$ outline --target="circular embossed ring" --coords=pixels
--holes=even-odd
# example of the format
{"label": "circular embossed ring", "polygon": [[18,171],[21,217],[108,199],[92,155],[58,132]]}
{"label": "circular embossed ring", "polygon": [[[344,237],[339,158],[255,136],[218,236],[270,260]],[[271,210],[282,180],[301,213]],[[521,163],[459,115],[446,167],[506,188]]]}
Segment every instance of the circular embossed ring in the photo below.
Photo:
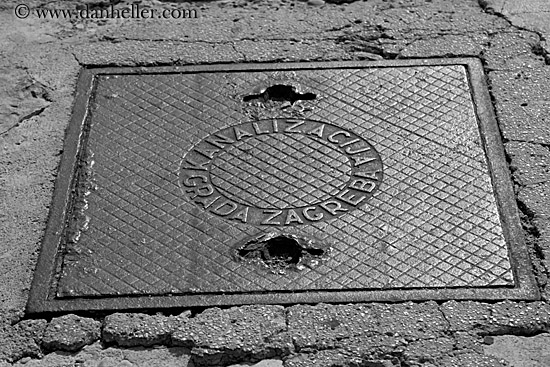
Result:
{"label": "circular embossed ring", "polygon": [[250,122],[223,129],[205,138],[190,150],[182,160],[179,179],[180,187],[191,201],[210,213],[230,220],[255,225],[284,226],[308,224],[337,217],[355,209],[366,202],[378,188],[383,176],[382,162],[379,154],[369,142],[351,131],[328,123],[310,120],[280,118]]}

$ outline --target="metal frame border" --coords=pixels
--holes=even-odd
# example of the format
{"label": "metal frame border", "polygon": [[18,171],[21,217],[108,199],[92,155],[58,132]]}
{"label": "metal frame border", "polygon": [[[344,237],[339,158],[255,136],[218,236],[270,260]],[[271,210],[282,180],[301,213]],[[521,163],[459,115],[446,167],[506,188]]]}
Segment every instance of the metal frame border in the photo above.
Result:
{"label": "metal frame border", "polygon": [[[134,310],[224,306],[248,304],[344,303],[359,302],[394,302],[412,300],[420,301],[427,300],[540,300],[539,290],[532,271],[532,267],[519,218],[517,206],[498,126],[487,87],[483,67],[477,58],[454,58],[450,59],[421,59],[370,61],[229,64],[175,66],[165,67],[125,67],[85,68],[80,72],[73,111],[66,133],[63,152],[56,181],[52,203],[26,310],[28,314],[54,312]],[[75,171],[88,116],[88,106],[93,94],[96,75],[218,72],[294,70],[303,69],[318,70],[339,68],[404,67],[436,65],[462,65],[466,67],[472,97],[498,207],[502,226],[508,247],[509,258],[514,271],[515,287],[490,287],[415,289],[402,289],[398,288],[371,290],[268,292],[237,293],[233,294],[207,293],[197,295],[96,297],[56,298],[51,292],[58,267],[59,247],[66,222],[67,208],[75,178]]]}

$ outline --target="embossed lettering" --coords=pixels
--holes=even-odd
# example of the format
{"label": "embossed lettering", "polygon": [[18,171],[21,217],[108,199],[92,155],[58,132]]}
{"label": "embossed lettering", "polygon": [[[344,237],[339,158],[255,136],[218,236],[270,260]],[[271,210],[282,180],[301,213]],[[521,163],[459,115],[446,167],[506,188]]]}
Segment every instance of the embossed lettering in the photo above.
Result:
{"label": "embossed lettering", "polygon": [[[357,196],[349,193],[351,192],[347,189],[337,194],[337,198],[351,205],[356,206],[362,201],[365,199],[365,196],[361,196],[358,198],[355,197]],[[343,196],[345,195],[349,195],[347,194],[351,194],[347,197]]]}
{"label": "embossed lettering", "polygon": [[202,175],[191,175],[183,181],[183,184],[188,187],[193,187],[198,185],[196,183],[191,181],[191,179],[198,178],[200,178],[204,184],[208,182],[208,178],[206,176]]}
{"label": "embossed lettering", "polygon": [[288,127],[283,131],[288,132],[300,132],[295,130],[294,129],[304,124],[306,122],[304,121],[301,121],[297,122]]}
{"label": "embossed lettering", "polygon": [[211,136],[206,139],[207,142],[221,149],[223,149],[226,145],[231,144],[235,142],[234,140],[228,137],[221,134],[216,134],[215,136]]}
{"label": "embossed lettering", "polygon": [[360,165],[374,161],[378,158],[374,157],[359,157],[351,156],[353,157],[349,157],[354,160],[354,166],[356,167]]}
{"label": "embossed lettering", "polygon": [[[212,186],[209,183],[208,185],[202,186],[198,188],[197,189],[197,195],[202,197],[211,195],[214,191]],[[206,191],[202,192],[203,188]]]}
{"label": "embossed lettering", "polygon": [[[349,211],[347,209],[342,207],[340,203],[334,200],[331,200],[321,204],[319,205],[328,212],[333,215],[337,215],[338,211],[343,212]],[[334,207],[331,208],[332,204]]]}
{"label": "embossed lettering", "polygon": [[325,125],[323,124],[321,124],[321,125],[307,132],[307,134],[315,135],[321,138],[323,137],[323,134]]}
{"label": "embossed lettering", "polygon": [[339,141],[336,139],[334,138],[338,135],[344,135],[345,137],[349,137],[350,135],[349,133],[345,131],[340,130],[338,131],[337,131],[328,136],[327,139],[328,141],[334,143],[339,144]]}
{"label": "embossed lettering", "polygon": [[[214,192],[213,188],[209,183],[208,185],[197,187],[190,189],[186,190],[186,192],[191,193],[195,194],[194,195],[190,195],[191,199],[195,199],[198,196],[205,197],[210,195]],[[201,191],[204,190],[206,191]]]}
{"label": "embossed lettering", "polygon": [[289,209],[285,220],[285,225],[289,225],[290,223],[294,222],[298,223],[303,224],[303,222],[301,218],[299,216],[293,209]]}
{"label": "embossed lettering", "polygon": [[280,215],[282,212],[282,210],[271,210],[265,209],[267,210],[263,210],[263,214],[268,214],[268,218],[262,221],[261,224],[268,225],[279,225],[282,223],[278,222],[274,222],[273,219]]}
{"label": "embossed lettering", "polygon": [[259,126],[258,123],[254,122],[252,125],[254,129],[255,133],[259,135],[262,134],[271,133],[269,132],[271,131],[267,130],[262,131]]}
{"label": "embossed lettering", "polygon": [[[298,118],[273,118],[264,120],[251,121],[224,129],[205,138],[184,156],[181,162],[179,179],[178,183],[189,199],[200,208],[212,214],[235,221],[234,224],[247,223],[256,225],[279,226],[301,225],[325,220],[348,213],[366,202],[379,185],[382,178],[382,162],[374,146],[360,136],[345,128],[322,122]],[[290,204],[280,209],[265,209],[253,200],[249,205],[239,204],[236,197],[243,195],[253,197],[256,189],[271,192],[269,187],[263,186],[239,193],[230,191],[218,191],[217,186],[220,179],[230,184],[231,173],[225,169],[234,164],[240,164],[238,160],[221,167],[217,159],[223,160],[224,150],[234,144],[241,144],[246,141],[253,143],[258,137],[260,141],[270,140],[268,136],[260,138],[261,134],[286,134],[284,138],[292,140],[300,137],[309,141],[318,138],[334,144],[330,149],[334,150],[334,154],[344,153],[349,161],[352,169],[346,176],[349,184],[320,203],[311,202],[308,207],[297,208]],[[219,179],[211,183],[208,170]],[[311,173],[332,175],[332,173],[323,171]],[[295,177],[309,182],[309,177]],[[286,161],[284,156],[279,158],[282,162]],[[241,157],[242,162],[246,162],[246,157]],[[280,137],[273,141],[275,145]],[[235,174],[242,174],[238,169]],[[330,151],[324,153],[332,156]],[[316,166],[311,169],[321,169]],[[239,179],[248,179],[244,176]],[[289,150],[286,154],[292,154]]]}
{"label": "embossed lettering", "polygon": [[183,168],[193,170],[197,170],[206,171],[207,169],[206,165],[207,166],[209,162],[210,161],[206,161],[201,163],[197,163],[193,160],[188,157],[186,157],[186,163],[187,163],[191,166],[188,166],[184,165]]}
{"label": "embossed lettering", "polygon": [[345,147],[360,141],[360,139],[356,138],[354,139],[353,139],[345,143],[341,144],[340,143],[340,147]]}
{"label": "embossed lettering", "polygon": [[365,192],[371,192],[375,189],[376,185],[374,182],[361,179],[353,179],[355,180],[351,183],[349,187],[353,189]]}
{"label": "embossed lettering", "polygon": [[[221,216],[225,216],[230,214],[234,212],[238,207],[236,204],[230,201],[224,201],[224,202],[217,206],[216,208],[212,209],[212,212],[216,214]],[[221,209],[226,208],[223,210]]]}
{"label": "embossed lettering", "polygon": [[229,218],[230,219],[240,220],[243,223],[247,223],[248,217],[248,212],[249,208],[247,207],[245,207],[241,210],[240,210]]}
{"label": "embossed lettering", "polygon": [[250,137],[254,135],[244,130],[237,127],[234,127],[234,131],[236,138],[236,140],[241,140],[243,137],[248,136]]}
{"label": "embossed lettering", "polygon": [[206,209],[208,208],[217,201],[220,197],[221,196],[217,196],[213,199],[210,199],[207,195],[207,197],[201,199],[201,198],[194,200],[195,203],[200,204],[202,205],[204,209]]}
{"label": "embossed lettering", "polygon": [[314,221],[318,221],[322,219],[323,217],[323,213],[317,213],[313,215],[313,216],[309,214],[309,210],[310,211],[316,210],[316,207],[307,207],[303,209],[303,215],[307,220]]}
{"label": "embossed lettering", "polygon": [[375,171],[367,171],[355,172],[354,175],[355,176],[373,179],[374,180],[378,180],[377,174],[381,172],[382,171],[377,170]]}
{"label": "embossed lettering", "polygon": [[355,154],[365,152],[370,150],[370,147],[368,146],[361,148],[356,148],[356,150],[352,150],[352,147],[347,147],[345,150],[346,153],[351,154]]}

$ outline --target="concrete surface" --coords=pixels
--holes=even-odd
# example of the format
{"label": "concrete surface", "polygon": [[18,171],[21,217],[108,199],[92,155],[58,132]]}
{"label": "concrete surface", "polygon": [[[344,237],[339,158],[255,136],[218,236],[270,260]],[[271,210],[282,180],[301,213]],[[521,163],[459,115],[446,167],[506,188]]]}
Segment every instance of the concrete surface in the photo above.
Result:
{"label": "concrete surface", "polygon": [[[159,347],[151,349],[137,348],[124,349],[110,348],[103,348],[100,342],[84,347],[79,353],[57,352],[50,353],[40,360],[23,358],[13,366],[38,367],[46,366],[57,367],[71,367],[75,366],[90,367],[173,367],[192,366],[189,362],[189,357],[183,348],[173,348]],[[2,367],[7,365],[0,364]]]}
{"label": "concrete surface", "polygon": [[[25,20],[15,19],[14,8],[20,1],[7,0],[0,6],[0,366],[178,366],[208,364],[255,363],[264,358],[275,358],[270,364],[292,366],[332,366],[337,365],[400,366],[538,366],[547,362],[548,299],[547,279],[550,259],[550,74],[548,50],[550,6],[547,1],[465,0],[341,1],[255,0],[226,0],[199,2],[141,0],[141,5],[156,9],[193,7],[199,11],[200,18],[175,20],[39,20],[32,16]],[[153,65],[228,62],[380,59],[382,58],[478,56],[484,64],[501,129],[533,265],[544,298],[543,302],[490,304],[470,302],[340,305],[295,306],[271,309],[275,318],[246,318],[263,308],[212,309],[180,318],[168,316],[148,317],[125,316],[136,329],[123,331],[124,322],[111,330],[115,317],[86,315],[85,325],[102,324],[103,335],[92,333],[80,351],[51,351],[63,344],[51,344],[52,338],[62,342],[63,337],[50,331],[60,320],[26,320],[23,311],[47,217],[64,135],[72,107],[76,77],[81,66],[120,65]],[[29,1],[30,7],[70,8],[94,1]],[[210,329],[218,323],[231,325],[234,319],[238,326],[228,328],[230,339],[224,339],[224,329]],[[64,336],[81,335],[80,324],[72,322]],[[160,318],[171,325],[159,329]],[[220,341],[208,338],[216,332]]]}
{"label": "concrete surface", "polygon": [[73,351],[78,350],[87,345],[92,343],[100,337],[101,329],[101,322],[88,318],[82,317],[75,315],[69,314],[51,320],[45,329],[42,338],[42,345],[45,350],[56,350]]}
{"label": "concrete surface", "polygon": [[[102,335],[98,335],[94,319],[72,315],[55,318],[47,324],[46,320],[26,320],[4,328],[4,339],[14,343],[3,346],[2,367],[10,365],[7,361],[16,362],[15,366],[146,366],[152,363],[169,366],[225,366],[242,362],[295,366],[371,365],[376,366],[409,366],[426,365],[445,366],[468,365],[505,366],[505,360],[514,361],[525,355],[537,363],[547,358],[548,348],[540,346],[547,342],[550,329],[550,305],[543,302],[500,302],[494,304],[450,301],[440,304],[434,302],[389,304],[307,305],[283,306],[244,306],[225,309],[209,308],[191,317],[187,312],[177,316],[134,314],[118,314],[102,318]],[[163,332],[167,337],[159,341],[157,330],[167,330],[159,325],[168,325],[172,330]],[[126,317],[128,327],[123,331],[116,327]],[[56,351],[51,351],[52,344],[58,346]],[[537,335],[529,338],[520,335]]]}
{"label": "concrete surface", "polygon": [[515,367],[545,367],[550,366],[550,334],[542,334],[531,337],[520,337],[507,335],[496,337],[489,341],[489,345],[485,346],[484,350],[486,354],[506,359]]}

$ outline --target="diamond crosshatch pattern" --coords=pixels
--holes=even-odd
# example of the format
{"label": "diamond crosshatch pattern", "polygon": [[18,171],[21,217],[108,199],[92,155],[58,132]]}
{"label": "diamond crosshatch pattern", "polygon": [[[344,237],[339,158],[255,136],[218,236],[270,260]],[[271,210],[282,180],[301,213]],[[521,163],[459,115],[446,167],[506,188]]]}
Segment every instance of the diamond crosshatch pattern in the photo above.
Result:
{"label": "diamond crosshatch pattern", "polygon": [[[459,65],[312,70],[298,70],[276,73],[305,87],[319,97],[306,118],[330,123],[352,131],[368,140],[381,155],[384,165],[384,180],[380,189],[365,205],[331,221],[288,228],[287,232],[305,236],[312,235],[332,247],[331,257],[317,267],[277,274],[235,261],[231,256],[236,244],[269,228],[239,224],[212,215],[190,202],[181,192],[177,182],[182,157],[196,144],[214,132],[244,122],[242,94],[260,81],[269,80],[275,72],[240,72],[99,76],[96,95],[91,105],[90,130],[86,148],[94,153],[93,179],[98,187],[87,196],[89,225],[76,244],[68,244],[78,256],[65,257],[56,295],[63,297],[143,294],[148,295],[229,292],[511,286],[515,283],[474,111],[465,68]],[[224,164],[238,165],[227,152],[211,173],[229,194],[241,190],[241,200],[255,191],[242,185],[246,182],[260,188],[261,183],[235,170],[233,179]],[[300,201],[309,203],[318,198],[290,194],[254,197],[276,208]],[[345,176],[350,168],[344,157],[322,161]],[[330,176],[335,190],[346,179]],[[293,111],[280,110],[280,117],[290,117]],[[267,146],[256,144],[257,149],[267,153]],[[253,160],[239,163],[254,165]]]}
{"label": "diamond crosshatch pattern", "polygon": [[[215,160],[211,169],[212,182],[229,198],[237,202],[262,208],[270,208],[283,209],[289,207],[298,207],[319,203],[336,195],[345,185],[350,177],[351,167],[348,158],[333,145],[320,139],[279,133],[245,140],[233,145]],[[300,177],[300,173],[305,173],[306,177]]]}

